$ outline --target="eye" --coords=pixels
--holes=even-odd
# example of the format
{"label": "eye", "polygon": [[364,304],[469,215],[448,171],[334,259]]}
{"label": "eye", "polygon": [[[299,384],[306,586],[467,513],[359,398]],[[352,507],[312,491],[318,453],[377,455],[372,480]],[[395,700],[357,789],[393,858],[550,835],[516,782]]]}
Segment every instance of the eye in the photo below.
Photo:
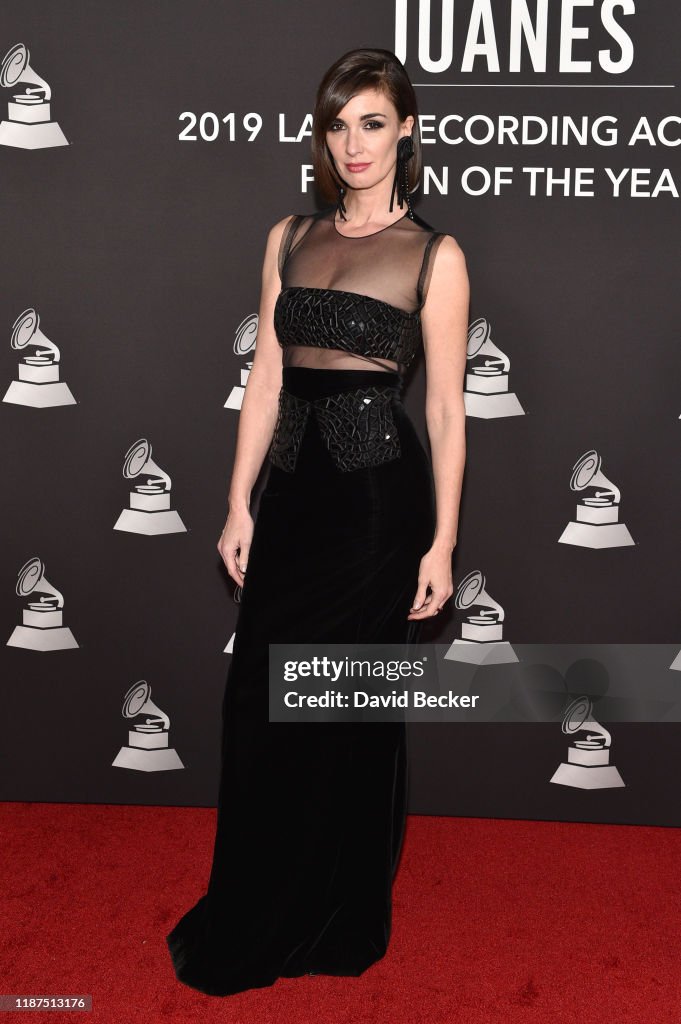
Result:
{"label": "eye", "polygon": [[[385,127],[384,123],[376,120],[372,120],[365,123],[364,127],[368,128],[373,131]],[[331,124],[329,128],[329,132],[335,132],[344,128],[345,126],[343,122],[336,121]]]}

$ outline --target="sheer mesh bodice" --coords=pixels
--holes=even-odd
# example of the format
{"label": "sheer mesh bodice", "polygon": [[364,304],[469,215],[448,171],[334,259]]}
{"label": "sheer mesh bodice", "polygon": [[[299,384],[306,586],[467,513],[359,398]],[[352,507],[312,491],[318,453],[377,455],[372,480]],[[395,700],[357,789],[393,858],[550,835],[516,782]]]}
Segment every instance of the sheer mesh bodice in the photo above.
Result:
{"label": "sheer mesh bodice", "polygon": [[420,312],[426,300],[435,251],[444,234],[436,232],[415,214],[413,220],[407,215],[373,234],[357,237],[342,235],[343,220],[336,222],[336,207],[313,214],[293,216],[284,229],[279,254],[279,271],[282,287],[274,309],[274,325],[283,353],[283,365],[343,369],[372,365],[384,370],[402,372],[414,359],[422,339]]}

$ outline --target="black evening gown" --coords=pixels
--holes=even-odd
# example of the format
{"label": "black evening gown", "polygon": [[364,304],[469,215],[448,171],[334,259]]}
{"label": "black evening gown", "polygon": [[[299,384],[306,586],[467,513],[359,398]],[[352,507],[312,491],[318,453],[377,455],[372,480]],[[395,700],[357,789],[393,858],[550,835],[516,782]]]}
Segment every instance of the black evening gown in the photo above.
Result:
{"label": "black evening gown", "polygon": [[[408,765],[405,722],[269,722],[268,661],[270,643],[412,643],[417,639],[421,623],[406,619],[416,591],[419,562],[432,543],[435,523],[434,490],[430,462],[402,402],[402,376],[384,361],[407,366],[419,350],[420,318],[437,241],[441,236],[414,214],[362,239],[343,236],[331,211],[293,217],[285,230],[279,257],[282,287],[274,314],[284,365],[278,417],[270,448],[268,474],[257,513],[223,703],[222,761],[214,855],[207,891],[166,936],[176,976],[181,982],[210,995],[228,995],[310,973],[357,977],[387,953],[391,929],[391,893],[405,827]],[[374,364],[382,369],[347,368],[353,356],[358,367]]]}

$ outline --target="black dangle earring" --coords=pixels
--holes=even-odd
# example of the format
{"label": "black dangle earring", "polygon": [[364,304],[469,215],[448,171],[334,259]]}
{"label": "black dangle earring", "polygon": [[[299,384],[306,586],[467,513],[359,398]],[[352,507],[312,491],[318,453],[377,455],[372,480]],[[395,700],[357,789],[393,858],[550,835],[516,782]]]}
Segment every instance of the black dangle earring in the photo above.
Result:
{"label": "black dangle earring", "polygon": [[348,219],[345,217],[346,209],[343,198],[346,193],[344,186],[338,185],[338,193],[337,210],[339,214],[339,219],[346,220]]}
{"label": "black dangle earring", "polygon": [[389,211],[392,212],[395,195],[397,191],[397,200],[399,207],[402,208],[405,200],[408,208],[408,215],[413,221],[414,217],[409,190],[408,162],[414,154],[412,135],[401,137],[397,145],[397,156],[395,172],[392,189]]}

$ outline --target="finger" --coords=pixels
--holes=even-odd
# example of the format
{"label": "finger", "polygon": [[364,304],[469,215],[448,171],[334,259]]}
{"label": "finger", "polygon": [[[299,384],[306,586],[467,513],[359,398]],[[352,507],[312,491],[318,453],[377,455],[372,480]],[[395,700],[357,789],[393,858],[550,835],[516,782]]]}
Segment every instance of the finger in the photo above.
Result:
{"label": "finger", "polygon": [[413,604],[412,605],[410,610],[415,611],[419,609],[427,599],[426,599],[428,583],[419,583]]}
{"label": "finger", "polygon": [[224,553],[221,549],[221,553],[224,563],[231,578],[240,586],[243,586],[245,575],[240,569],[241,559],[237,559],[236,549],[225,551]]}
{"label": "finger", "polygon": [[237,564],[239,569],[242,573],[246,573],[250,549],[250,544],[245,543],[240,546],[239,553],[237,557]]}
{"label": "finger", "polygon": [[430,617],[431,611],[431,607],[430,598],[427,598],[424,604],[418,610],[411,612],[408,616],[408,618],[419,619]]}
{"label": "finger", "polygon": [[[433,617],[441,611],[443,605],[446,600],[446,591],[433,591],[427,597],[422,607],[414,613],[414,618],[424,618]],[[413,616],[407,616],[410,618]]]}

